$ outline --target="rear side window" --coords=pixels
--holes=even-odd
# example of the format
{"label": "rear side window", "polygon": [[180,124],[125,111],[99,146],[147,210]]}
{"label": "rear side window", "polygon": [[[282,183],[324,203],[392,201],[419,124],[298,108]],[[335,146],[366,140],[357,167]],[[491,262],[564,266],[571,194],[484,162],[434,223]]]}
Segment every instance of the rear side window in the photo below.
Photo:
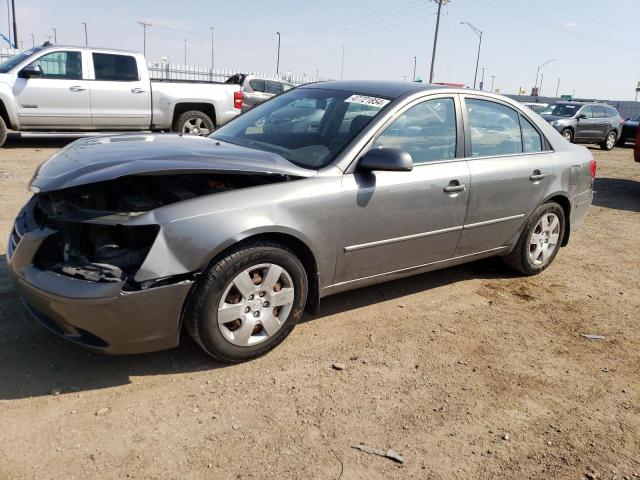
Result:
{"label": "rear side window", "polygon": [[606,106],[605,108],[604,106],[605,114],[608,117],[618,117],[619,115],[619,113],[615,108]]}
{"label": "rear side window", "polygon": [[604,108],[600,106],[594,106],[592,107],[593,111],[593,114],[594,118],[605,118],[605,115]]}
{"label": "rear side window", "polygon": [[283,88],[282,84],[278,82],[268,81],[266,83],[267,93],[274,94],[278,94],[283,92]]}
{"label": "rear side window", "polygon": [[529,121],[524,117],[520,116],[521,127],[523,147],[523,152],[527,153],[543,151],[542,137]]}
{"label": "rear side window", "polygon": [[494,102],[467,98],[465,101],[467,108],[470,126],[472,157],[517,154],[522,152],[522,140],[518,113],[510,108]]}
{"label": "rear side window", "polygon": [[254,79],[249,81],[249,84],[252,89],[256,92],[265,92],[266,88],[266,83],[264,80],[258,79]]}
{"label": "rear side window", "polygon": [[[455,158],[456,148],[456,122],[454,101],[451,97],[425,101],[409,109],[392,122],[375,141],[374,147],[389,147],[398,148],[411,154],[414,164],[418,165],[441,160],[449,160]],[[355,130],[358,123],[364,123],[368,121],[367,111],[357,113],[351,121],[350,129]]]}
{"label": "rear side window", "polygon": [[93,58],[95,77],[96,80],[112,81],[135,81],[139,80],[137,64],[135,57],[127,55],[108,54],[100,53],[92,53]]}
{"label": "rear side window", "polygon": [[56,51],[42,56],[33,62],[32,65],[41,67],[42,73],[42,78],[57,79],[82,79],[82,68],[81,53],[77,51]]}

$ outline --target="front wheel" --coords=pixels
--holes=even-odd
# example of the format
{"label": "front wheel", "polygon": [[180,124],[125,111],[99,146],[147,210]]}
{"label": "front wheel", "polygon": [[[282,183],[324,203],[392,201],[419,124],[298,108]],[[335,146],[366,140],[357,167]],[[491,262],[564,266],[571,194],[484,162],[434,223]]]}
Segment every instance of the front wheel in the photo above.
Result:
{"label": "front wheel", "polygon": [[0,147],[1,147],[5,144],[7,137],[7,133],[8,135],[6,124],[3,118],[0,115]]}
{"label": "front wheel", "polygon": [[208,115],[200,111],[192,110],[194,111],[188,111],[182,114],[174,121],[173,130],[175,132],[190,135],[207,136],[214,131],[214,123]]}
{"label": "front wheel", "polygon": [[563,208],[555,202],[549,202],[538,207],[527,223],[516,245],[510,254],[504,257],[505,263],[513,269],[526,275],[534,275],[540,273],[552,263],[556,256],[563,241],[565,228],[565,216]]}
{"label": "front wheel", "polygon": [[257,357],[274,348],[286,338],[296,325],[303,313],[307,298],[308,282],[304,267],[294,253],[282,245],[270,242],[253,242],[238,248],[213,263],[199,280],[190,303],[185,321],[187,329],[196,342],[211,356],[221,361],[232,363],[244,361]]}
{"label": "front wheel", "polygon": [[573,133],[571,129],[567,128],[568,129],[564,129],[561,133],[564,138],[571,143],[573,142]]}
{"label": "front wheel", "polygon": [[605,138],[605,140],[600,144],[602,149],[606,151],[609,151],[613,149],[616,143],[617,137],[615,132],[611,130]]}

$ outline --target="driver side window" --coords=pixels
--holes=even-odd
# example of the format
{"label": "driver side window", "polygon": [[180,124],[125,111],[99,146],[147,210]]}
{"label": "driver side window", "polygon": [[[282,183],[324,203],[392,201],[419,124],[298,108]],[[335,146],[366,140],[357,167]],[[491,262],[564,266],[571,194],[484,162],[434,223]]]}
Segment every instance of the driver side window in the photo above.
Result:
{"label": "driver side window", "polygon": [[77,80],[82,79],[82,68],[81,53],[78,51],[57,51],[46,54],[34,61],[31,65],[39,66],[43,72],[41,78],[56,79],[70,79]]}
{"label": "driver side window", "polygon": [[457,141],[455,107],[453,98],[441,98],[423,102],[410,108],[393,121],[375,141],[373,148],[380,147],[391,147],[403,150],[411,154],[414,165],[418,165],[441,160],[449,160],[455,158]]}

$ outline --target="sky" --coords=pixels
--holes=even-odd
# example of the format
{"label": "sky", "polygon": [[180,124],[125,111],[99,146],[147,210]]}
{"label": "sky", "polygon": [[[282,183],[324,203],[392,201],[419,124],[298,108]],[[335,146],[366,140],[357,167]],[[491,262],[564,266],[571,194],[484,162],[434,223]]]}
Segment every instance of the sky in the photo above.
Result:
{"label": "sky", "polygon": [[[84,45],[84,22],[88,23],[89,45],[143,51],[143,31],[138,21],[150,22],[147,32],[147,58],[158,62],[163,57],[183,64],[186,38],[188,64],[211,66],[211,26],[214,36],[215,66],[233,71],[276,72],[278,30],[281,34],[280,71],[323,78],[340,78],[344,46],[344,79],[377,79],[412,80],[415,55],[417,59],[417,76],[428,80],[435,26],[437,5],[431,0],[330,0],[313,1],[285,0],[231,2],[218,0],[191,2],[159,0],[16,0],[18,40],[31,47],[31,32],[40,44],[56,29],[58,44]],[[470,22],[483,32],[478,84],[484,67],[484,89],[499,88],[501,93],[517,93],[522,86],[529,92],[535,81],[538,66],[554,59],[542,68],[542,95],[554,95],[560,78],[559,93],[600,99],[633,100],[640,77],[640,0],[452,0],[443,8],[435,67],[434,81],[473,84],[479,37],[464,22]],[[7,0],[0,0],[0,32],[7,34]]]}

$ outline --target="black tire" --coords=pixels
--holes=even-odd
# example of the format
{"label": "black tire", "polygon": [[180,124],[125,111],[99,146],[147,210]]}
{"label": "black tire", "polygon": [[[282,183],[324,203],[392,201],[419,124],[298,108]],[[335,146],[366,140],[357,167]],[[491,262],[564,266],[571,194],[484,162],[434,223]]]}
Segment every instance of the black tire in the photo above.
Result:
{"label": "black tire", "polygon": [[[511,252],[503,258],[506,265],[512,269],[527,276],[535,275],[543,271],[552,263],[561,247],[565,231],[565,214],[563,209],[558,203],[552,202],[548,202],[538,207],[533,213],[524,228],[515,246]],[[543,216],[549,213],[553,213],[559,218],[559,231],[557,243],[548,261],[542,265],[534,265],[530,259],[530,238],[533,233],[536,226]]]}
{"label": "black tire", "polygon": [[565,139],[571,143],[573,143],[574,137],[573,131],[569,128],[565,128],[567,129],[562,130],[561,134]]}
{"label": "black tire", "polygon": [[[192,110],[183,113],[175,119],[172,128],[173,131],[177,133],[192,134],[204,136],[208,135],[213,132],[215,126],[213,120],[206,114],[200,111]],[[190,122],[195,122],[202,126],[197,133],[191,133],[184,130],[192,130],[184,127]]]}
{"label": "black tire", "polygon": [[[606,150],[604,151],[609,151],[613,149],[617,142],[617,136],[615,131],[610,131],[605,138],[600,144],[601,149]],[[611,139],[609,138],[612,137]]]}
{"label": "black tire", "polygon": [[8,132],[7,131],[7,127],[5,122],[3,118],[0,116],[0,147],[1,147],[5,144],[7,137]]}
{"label": "black tire", "polygon": [[[288,336],[300,319],[304,311],[308,290],[308,281],[304,267],[294,253],[283,245],[268,241],[256,241],[239,246],[215,260],[211,264],[198,280],[185,315],[185,326],[193,338],[204,351],[217,360],[228,363],[236,363],[253,359],[266,353],[277,346]],[[255,345],[239,346],[232,343],[223,335],[218,324],[218,306],[227,288],[237,275],[252,266],[268,263],[279,265],[290,275],[294,289],[293,305],[288,316],[274,335]]]}

